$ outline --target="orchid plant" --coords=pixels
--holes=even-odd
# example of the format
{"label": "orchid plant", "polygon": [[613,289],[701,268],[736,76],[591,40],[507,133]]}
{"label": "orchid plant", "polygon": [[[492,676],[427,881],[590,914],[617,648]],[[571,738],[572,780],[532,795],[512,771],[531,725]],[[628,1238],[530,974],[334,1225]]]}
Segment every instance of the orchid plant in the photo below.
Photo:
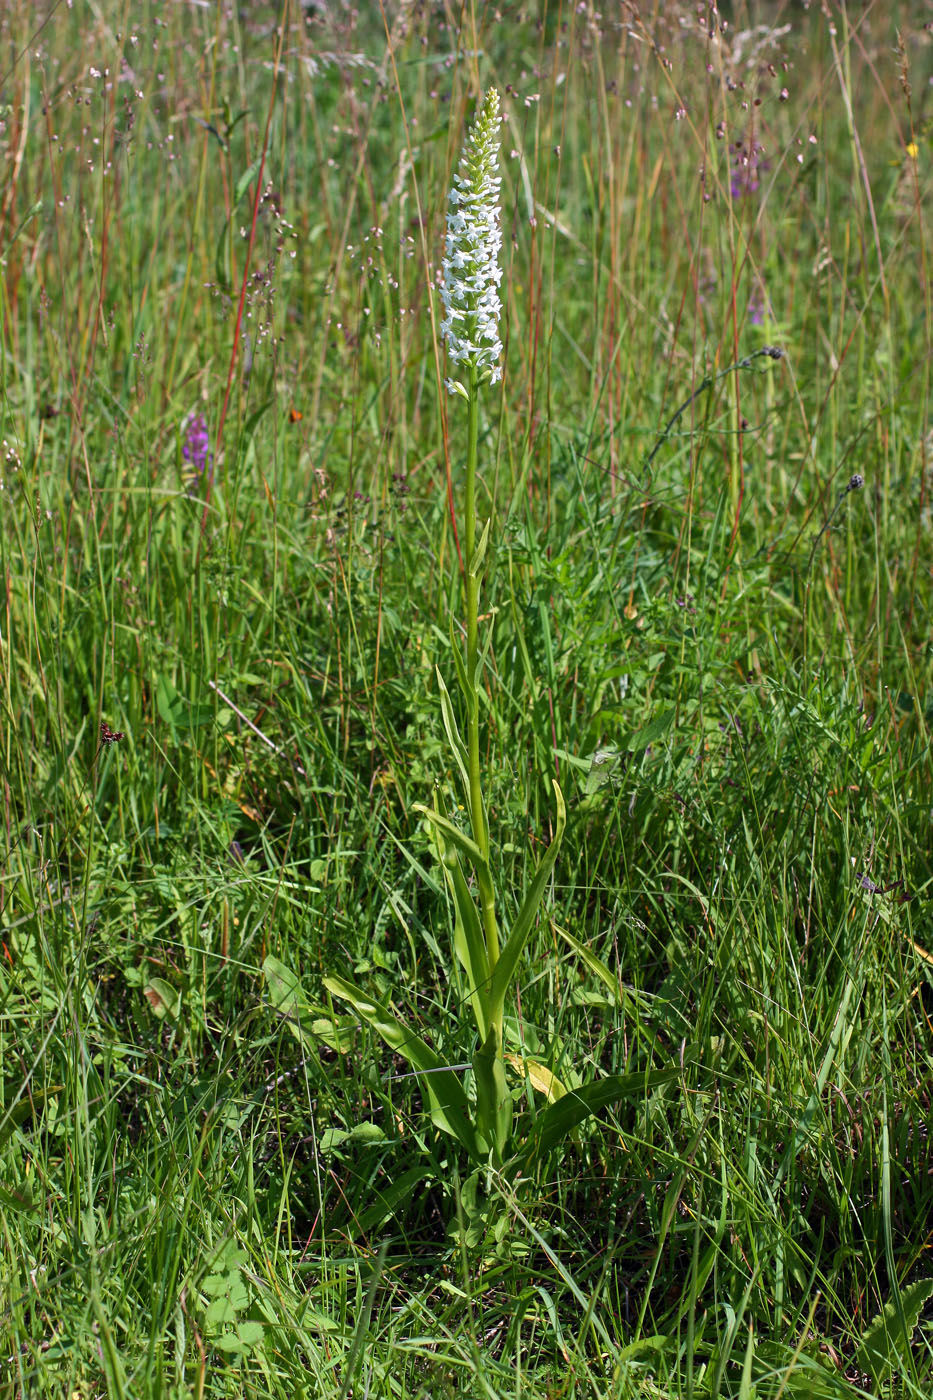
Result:
{"label": "orchid plant", "polygon": [[[498,921],[493,857],[483,791],[479,736],[479,689],[483,679],[479,640],[479,596],[490,531],[489,521],[479,530],[476,494],[481,391],[501,381],[500,224],[498,160],[499,95],[490,89],[471,130],[450,192],[441,295],[446,315],[441,323],[450,371],[445,387],[467,403],[467,451],[463,510],[465,545],[465,641],[460,651],[451,618],[452,649],[465,718],[465,742],[444,677],[437,671],[442,719],[462,794],[468,832],[447,817],[436,797],[434,807],[417,807],[431,826],[454,909],[453,949],[466,977],[466,1003],[472,1012],[474,1048],[469,1066],[451,1067],[388,1007],[378,1003],[341,977],[325,978],[326,989],[352,1007],[418,1075],[435,1125],[458,1141],[478,1166],[527,1165],[535,1153],[553,1146],[589,1114],[636,1086],[616,1077],[569,1092],[548,1069],[504,1052],[503,1035],[506,1004],[557,857],[567,820],[561,788],[554,782],[555,817],[553,837],[533,876],[516,918],[503,938]],[[506,1065],[520,1068],[550,1101],[522,1144],[513,1136],[513,1102]],[[643,1087],[647,1076],[631,1076]]]}

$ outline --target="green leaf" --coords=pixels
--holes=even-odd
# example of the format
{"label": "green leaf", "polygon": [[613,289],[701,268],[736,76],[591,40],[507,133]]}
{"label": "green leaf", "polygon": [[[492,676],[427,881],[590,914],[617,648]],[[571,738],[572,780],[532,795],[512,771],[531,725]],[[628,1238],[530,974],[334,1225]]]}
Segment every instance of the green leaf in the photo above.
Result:
{"label": "green leaf", "polygon": [[463,789],[468,805],[470,800],[470,786],[468,772],[468,760],[466,747],[459,732],[449,694],[439,668],[435,668],[439,689],[443,722],[450,746],[460,774]]}
{"label": "green leaf", "polygon": [[643,726],[634,732],[625,742],[624,749],[634,754],[638,754],[661,738],[667,731],[673,721],[675,712],[673,707],[655,716]]}
{"label": "green leaf", "polygon": [[216,1337],[212,1338],[211,1345],[228,1354],[235,1355],[248,1352],[262,1340],[264,1333],[264,1324],[253,1321],[245,1320],[238,1323],[235,1332],[225,1332]]}
{"label": "green leaf", "polygon": [[[451,848],[452,866],[445,860],[445,869],[456,905],[456,919],[454,937],[454,950],[467,976],[468,992],[480,1039],[485,1040],[490,1024],[488,955],[479,915],[462,870],[456,851]],[[438,832],[438,842],[446,843],[443,833]]]}
{"label": "green leaf", "polygon": [[10,1209],[27,1213],[36,1209],[37,1203],[24,1187],[6,1185],[0,1182],[0,1204]]}
{"label": "green leaf", "polygon": [[30,1116],[35,1113],[37,1117],[48,1101],[60,1092],[63,1086],[57,1085],[45,1090],[23,1095],[9,1108],[0,1112],[0,1149],[11,1138],[16,1128],[21,1127]]}
{"label": "green leaf", "polygon": [[597,749],[591,756],[589,770],[584,786],[585,793],[590,796],[619,776],[624,754],[639,755],[666,733],[674,719],[675,709],[669,709],[658,714],[624,740],[618,749],[613,747]]}
{"label": "green leaf", "polygon": [[454,1137],[470,1154],[480,1160],[482,1156],[475,1129],[470,1119],[469,1106],[464,1088],[454,1072],[445,1065],[437,1054],[386,1007],[372,999],[342,977],[324,978],[324,985],[332,994],[349,1003],[364,1021],[381,1036],[390,1049],[404,1057],[418,1074],[429,1101],[431,1117],[437,1127]]}
{"label": "green leaf", "polygon": [[311,1034],[321,1041],[329,1048],[341,1054],[347,1054],[352,1047],[354,1034],[358,1023],[356,1017],[338,1017],[331,1019],[319,1017],[311,1022],[310,1028]]}
{"label": "green leaf", "polygon": [[546,1066],[534,1060],[524,1059],[515,1053],[505,1052],[504,1058],[518,1074],[527,1079],[533,1088],[546,1096],[549,1103],[555,1102],[569,1091],[561,1080]]}
{"label": "green leaf", "polygon": [[307,1013],[307,1005],[299,979],[295,973],[278,959],[270,955],[263,962],[262,969],[272,1006],[282,1017],[299,1019]]}
{"label": "green leaf", "polygon": [[231,288],[231,283],[229,259],[229,220],[225,220],[222,225],[216,246],[215,259],[215,277],[219,287],[223,291],[229,293]]}
{"label": "green leaf", "polygon": [[[270,398],[250,414],[246,420],[239,438],[238,449],[241,455],[251,440],[260,421],[274,403],[274,399]],[[263,684],[262,680],[258,678],[250,682]],[[246,680],[242,676],[238,678],[242,683]]]}
{"label": "green leaf", "polygon": [[11,235],[7,237],[4,252],[9,249],[23,231],[27,223],[31,221],[33,218],[42,213],[43,207],[42,201],[40,200],[35,202],[23,217]]}
{"label": "green leaf", "polygon": [[536,1156],[546,1156],[583,1121],[606,1107],[623,1099],[641,1095],[646,1091],[675,1080],[681,1074],[678,1066],[666,1069],[611,1076],[590,1083],[576,1090],[568,1090],[567,1094],[541,1113],[530,1131],[526,1154],[528,1160]]}
{"label": "green leaf", "polygon": [[512,1102],[506,1079],[499,1034],[495,1026],[491,1026],[485,1039],[472,1059],[477,1101],[477,1122],[481,1135],[492,1145],[495,1161],[501,1162],[510,1136],[512,1119]]}
{"label": "green leaf", "polygon": [[616,748],[602,748],[596,750],[592,755],[584,785],[584,792],[588,797],[603,788],[618,776],[621,766],[621,754]]}
{"label": "green leaf", "polygon": [[270,1002],[277,1014],[287,1022],[292,1033],[302,1045],[306,1045],[309,1030],[336,1049],[346,1048],[339,1044],[340,1022],[336,1026],[331,1021],[311,1022],[311,1011],[297,975],[278,959],[270,955],[265,958],[262,967]]}
{"label": "green leaf", "polygon": [[602,959],[597,956],[584,944],[564,929],[553,923],[554,929],[568,944],[585,965],[609,991],[613,1004],[623,1009],[645,1012],[647,999],[641,994],[623,985]]}
{"label": "green leaf", "polygon": [[116,1400],[120,1400],[127,1394],[126,1383],[126,1370],[98,1294],[95,1288],[92,1292],[92,1304],[96,1319],[99,1342],[99,1354],[102,1366],[107,1382],[107,1394]]}
{"label": "green leaf", "polygon": [[869,1373],[877,1385],[881,1385],[908,1350],[923,1307],[933,1294],[933,1278],[923,1278],[902,1288],[898,1297],[891,1298],[863,1334],[853,1358],[853,1364],[859,1371]]}
{"label": "green leaf", "polygon": [[454,845],[470,862],[478,873],[487,873],[487,863],[478,845],[469,837],[444,816],[422,804],[413,804],[413,810],[424,815],[436,826],[442,830]]}
{"label": "green leaf", "polygon": [[263,163],[263,157],[260,156],[242,173],[237,181],[235,196],[234,207],[239,204],[248,187],[257,176]]}
{"label": "green leaf", "polygon": [[231,1299],[225,1292],[214,1298],[206,1310],[204,1317],[205,1324],[210,1328],[236,1321],[236,1310]]}
{"label": "green leaf", "polygon": [[476,547],[469,568],[470,575],[475,578],[479,576],[488,543],[490,528],[490,521],[487,520],[479,542]]}
{"label": "green leaf", "polygon": [[553,780],[553,786],[557,810],[555,835],[542,860],[493,971],[489,1001],[490,1017],[493,1023],[501,1025],[506,996],[521,954],[533,928],[534,920],[557,856],[566,824],[566,810],[560,786]]}
{"label": "green leaf", "polygon": [[144,995],[156,1017],[160,1019],[167,1017],[173,1020],[177,1017],[181,1008],[181,994],[166,981],[162,978],[154,977],[148,980],[143,990]]}
{"label": "green leaf", "polygon": [[364,1145],[381,1144],[386,1141],[385,1132],[378,1124],[368,1121],[361,1121],[350,1129],[330,1128],[323,1131],[320,1138],[320,1149],[325,1152],[333,1151],[348,1142],[356,1142]]}
{"label": "green leaf", "polygon": [[163,721],[173,728],[199,727],[214,721],[214,704],[191,705],[178,691],[169,677],[163,674],[156,679],[156,703],[159,714]]}
{"label": "green leaf", "polygon": [[383,1188],[373,1182],[370,1189],[376,1198],[373,1204],[353,1222],[353,1227],[363,1234],[368,1234],[393,1215],[400,1203],[410,1201],[415,1189],[432,1176],[427,1166],[416,1166],[403,1173],[396,1182]]}
{"label": "green leaf", "polygon": [[459,685],[463,695],[469,701],[473,693],[473,689],[467,677],[465,664],[453,630],[453,619],[451,619],[450,636],[450,643]]}
{"label": "green leaf", "polygon": [[156,685],[156,703],[158,712],[163,721],[173,727],[183,726],[186,706],[185,702],[178,692],[170,678],[161,673],[157,678]]}

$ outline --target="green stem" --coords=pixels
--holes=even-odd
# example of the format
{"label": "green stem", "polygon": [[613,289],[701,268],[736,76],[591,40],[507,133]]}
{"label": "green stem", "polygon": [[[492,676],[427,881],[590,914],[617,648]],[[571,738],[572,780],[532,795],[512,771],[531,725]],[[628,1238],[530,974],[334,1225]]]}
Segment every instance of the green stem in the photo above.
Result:
{"label": "green stem", "polygon": [[466,624],[467,736],[469,791],[469,806],[473,838],[483,855],[484,866],[477,874],[490,973],[499,957],[499,943],[492,881],[489,869],[489,838],[482,792],[479,746],[478,605],[479,591],[479,569],[474,569],[477,529],[476,494],[476,473],[478,452],[479,402],[479,375],[474,367],[470,372],[465,515],[466,573]]}

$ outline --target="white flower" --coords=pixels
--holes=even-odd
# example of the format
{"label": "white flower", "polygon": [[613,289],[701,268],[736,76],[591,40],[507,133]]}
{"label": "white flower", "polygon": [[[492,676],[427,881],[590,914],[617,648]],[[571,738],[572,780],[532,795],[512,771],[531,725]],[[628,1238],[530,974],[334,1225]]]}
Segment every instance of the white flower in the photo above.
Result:
{"label": "white flower", "polygon": [[[502,276],[498,258],[502,243],[499,222],[499,178],[497,174],[499,105],[498,91],[490,88],[469,137],[450,193],[441,296],[446,314],[439,329],[447,342],[449,359],[456,365],[464,362],[494,383],[501,377],[500,359],[502,348],[498,327],[501,309],[498,287]],[[449,392],[463,392],[462,385],[452,380],[447,381]]]}

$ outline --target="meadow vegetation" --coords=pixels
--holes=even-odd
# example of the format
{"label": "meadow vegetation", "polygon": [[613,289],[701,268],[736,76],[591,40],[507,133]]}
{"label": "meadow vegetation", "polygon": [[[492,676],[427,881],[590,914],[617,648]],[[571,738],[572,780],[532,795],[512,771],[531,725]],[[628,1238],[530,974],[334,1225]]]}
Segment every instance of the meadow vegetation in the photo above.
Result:
{"label": "meadow vegetation", "polygon": [[[759,1400],[929,1396],[933,1387],[933,760],[933,454],[929,211],[933,35],[927,5],[499,0],[317,1],[8,0],[0,9],[0,567],[0,1397],[269,1397],[392,1400]],[[470,853],[450,721],[467,722],[457,681],[465,602],[464,469],[475,427],[477,518],[487,522],[476,719],[494,901],[504,928],[534,909],[499,1029],[511,1114],[502,1138],[457,1139],[430,1115],[428,1080],[373,1022],[408,1026],[482,1114],[481,1009],[462,956],[464,912],[484,869],[451,884],[450,849]],[[475,425],[447,390],[440,290],[448,193],[467,127],[486,89],[500,92],[503,384],[484,393]]]}

